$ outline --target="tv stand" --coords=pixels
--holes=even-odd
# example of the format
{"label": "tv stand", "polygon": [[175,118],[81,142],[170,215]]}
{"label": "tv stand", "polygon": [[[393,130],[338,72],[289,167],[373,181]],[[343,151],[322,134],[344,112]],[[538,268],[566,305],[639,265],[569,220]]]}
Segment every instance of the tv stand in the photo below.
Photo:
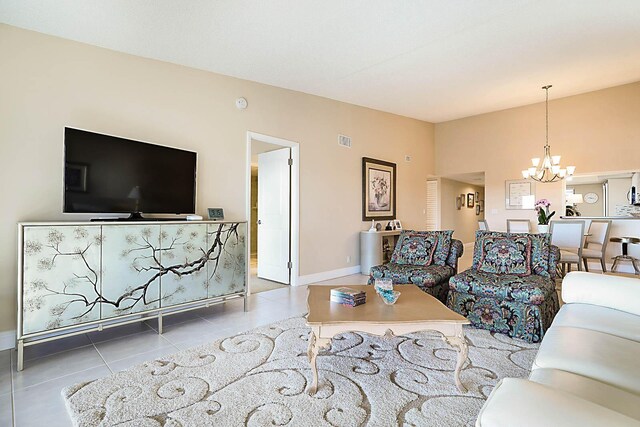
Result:
{"label": "tv stand", "polygon": [[23,370],[24,347],[92,331],[99,331],[120,325],[158,318],[158,332],[162,334],[162,320],[165,316],[242,298],[247,310],[247,222],[180,221],[156,223],[137,221],[116,223],[62,222],[19,223],[19,247],[17,339],[17,370]]}
{"label": "tv stand", "polygon": [[128,218],[126,218],[126,220],[133,221],[139,221],[144,220],[143,216],[142,216],[141,212],[132,212]]}

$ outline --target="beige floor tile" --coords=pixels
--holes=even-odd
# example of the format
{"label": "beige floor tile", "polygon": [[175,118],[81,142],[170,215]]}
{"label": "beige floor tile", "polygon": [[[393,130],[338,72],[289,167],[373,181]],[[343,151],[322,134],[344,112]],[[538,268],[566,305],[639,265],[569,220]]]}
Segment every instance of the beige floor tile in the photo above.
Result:
{"label": "beige floor tile", "polygon": [[168,347],[176,348],[165,338],[154,331],[150,330],[148,332],[140,333],[112,340],[96,343],[95,346],[100,355],[107,364],[128,357],[153,350],[157,350]]}
{"label": "beige floor tile", "polygon": [[61,392],[63,388],[85,381],[89,381],[110,375],[111,373],[107,366],[103,365],[61,377],[20,390],[14,391],[14,414],[16,427],[63,427],[71,426],[71,421],[67,413]]}
{"label": "beige floor tile", "polygon": [[16,362],[15,357],[12,357],[13,380],[13,388],[14,392],[34,385],[52,380],[69,375],[73,373],[97,367],[106,366],[103,360],[93,346],[85,346],[79,348],[36,359],[25,363],[23,371],[16,371]]}
{"label": "beige floor tile", "polygon": [[12,394],[6,394],[1,396],[0,397],[0,426],[6,426],[8,427],[13,425],[13,417],[12,398]]}
{"label": "beige floor tile", "polygon": [[11,350],[0,351],[0,396],[2,396],[11,393],[12,389],[11,378],[12,374],[11,369]]}
{"label": "beige floor tile", "polygon": [[42,357],[48,356],[73,349],[91,345],[93,344],[86,334],[82,334],[66,338],[25,347],[24,354],[24,358],[25,362]]}

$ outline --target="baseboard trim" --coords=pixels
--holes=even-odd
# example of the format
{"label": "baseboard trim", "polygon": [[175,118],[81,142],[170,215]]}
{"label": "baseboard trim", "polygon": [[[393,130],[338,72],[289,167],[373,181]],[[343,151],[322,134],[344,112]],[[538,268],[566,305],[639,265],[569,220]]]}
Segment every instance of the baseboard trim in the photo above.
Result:
{"label": "baseboard trim", "polygon": [[0,332],[0,351],[15,348],[16,344],[16,330],[10,330],[8,331],[4,331]]}
{"label": "baseboard trim", "polygon": [[355,266],[339,269],[317,273],[301,276],[299,276],[297,281],[296,286],[306,285],[318,282],[359,273],[362,271],[359,265]]}

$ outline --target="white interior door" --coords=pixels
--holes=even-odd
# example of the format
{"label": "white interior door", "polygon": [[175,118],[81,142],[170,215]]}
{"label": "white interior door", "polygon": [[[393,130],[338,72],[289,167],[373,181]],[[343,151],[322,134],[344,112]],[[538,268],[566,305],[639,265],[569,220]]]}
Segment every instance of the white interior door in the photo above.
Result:
{"label": "white interior door", "polygon": [[290,257],[290,167],[289,163],[290,155],[290,147],[258,154],[258,209],[257,276],[261,278],[287,284],[290,283],[289,265]]}

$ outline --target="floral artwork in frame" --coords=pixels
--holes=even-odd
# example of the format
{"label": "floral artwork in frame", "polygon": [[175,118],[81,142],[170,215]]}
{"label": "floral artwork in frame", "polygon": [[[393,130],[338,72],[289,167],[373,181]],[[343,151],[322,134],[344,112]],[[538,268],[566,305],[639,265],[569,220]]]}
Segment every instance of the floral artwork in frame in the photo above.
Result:
{"label": "floral artwork in frame", "polygon": [[474,193],[468,193],[466,198],[467,202],[467,207],[469,208],[473,208],[475,204],[474,201],[475,203]]}
{"label": "floral artwork in frame", "polygon": [[363,221],[380,220],[388,220],[395,219],[396,213],[396,164],[389,162],[364,157],[362,160],[362,171],[363,175],[362,182],[363,213],[362,217]]}
{"label": "floral artwork in frame", "polygon": [[461,210],[461,209],[463,202],[462,198],[459,196],[457,196],[456,199],[456,206],[457,210]]}

